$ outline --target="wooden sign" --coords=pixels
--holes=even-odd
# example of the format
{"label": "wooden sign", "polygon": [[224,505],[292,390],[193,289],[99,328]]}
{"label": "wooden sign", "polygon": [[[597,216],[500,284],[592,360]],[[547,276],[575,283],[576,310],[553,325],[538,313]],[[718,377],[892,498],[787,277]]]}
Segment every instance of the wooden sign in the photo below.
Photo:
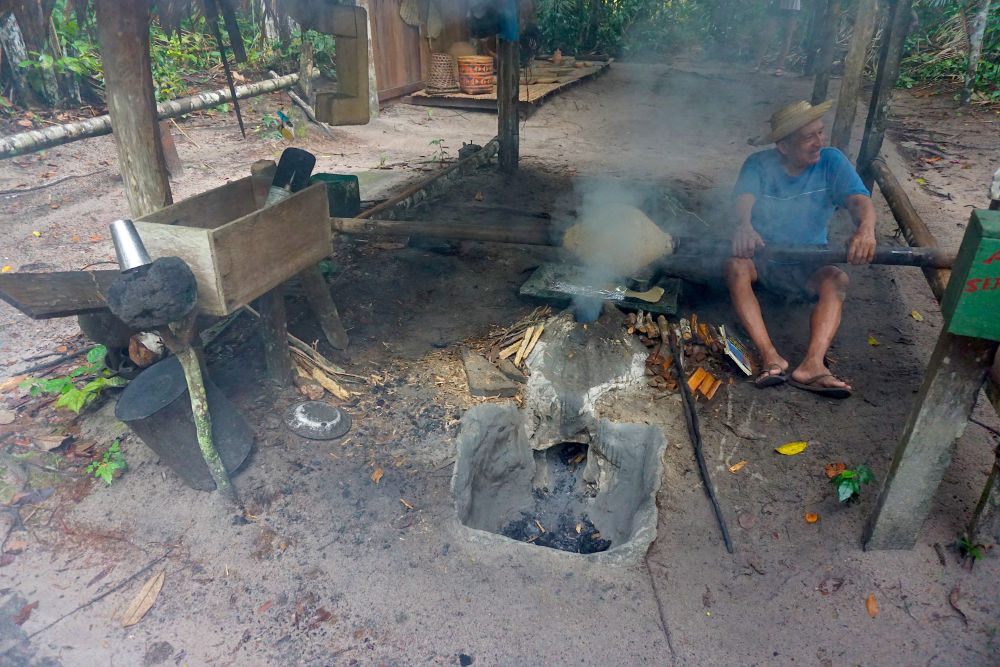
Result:
{"label": "wooden sign", "polygon": [[949,333],[989,340],[1000,340],[1000,211],[974,210],[962,242],[942,304],[942,310]]}

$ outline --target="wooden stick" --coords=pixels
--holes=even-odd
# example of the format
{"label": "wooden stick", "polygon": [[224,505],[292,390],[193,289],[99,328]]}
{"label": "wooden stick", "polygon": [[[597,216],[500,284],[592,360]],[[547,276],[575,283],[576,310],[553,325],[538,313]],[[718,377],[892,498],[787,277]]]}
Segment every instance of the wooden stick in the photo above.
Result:
{"label": "wooden stick", "polygon": [[540,337],[542,333],[544,328],[544,324],[538,326],[533,335],[523,355],[526,360],[534,348]]}
{"label": "wooden stick", "polygon": [[522,344],[521,339],[522,341],[523,336],[516,339],[514,343],[508,347],[504,348],[499,354],[499,359],[505,359],[516,353],[520,348]]}
{"label": "wooden stick", "polygon": [[171,123],[189,142],[197,148],[201,150],[201,146],[186,133],[176,122],[173,118],[169,118]]}
{"label": "wooden stick", "polygon": [[524,356],[525,351],[531,338],[535,328],[534,326],[529,326],[526,330],[523,338],[515,356],[514,363],[515,366],[519,366]]}

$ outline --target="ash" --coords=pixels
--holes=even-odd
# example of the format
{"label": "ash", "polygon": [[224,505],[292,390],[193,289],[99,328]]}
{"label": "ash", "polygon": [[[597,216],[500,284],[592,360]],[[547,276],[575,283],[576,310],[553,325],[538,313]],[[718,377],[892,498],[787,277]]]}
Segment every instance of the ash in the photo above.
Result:
{"label": "ash", "polygon": [[612,545],[611,540],[602,539],[598,530],[585,511],[585,506],[596,494],[597,489],[582,480],[582,473],[587,457],[587,445],[576,443],[563,443],[536,454],[542,461],[537,462],[546,472],[547,485],[534,488],[532,494],[536,503],[533,510],[521,512],[519,517],[506,524],[500,532],[504,536],[520,541],[573,553],[588,554],[606,551]]}

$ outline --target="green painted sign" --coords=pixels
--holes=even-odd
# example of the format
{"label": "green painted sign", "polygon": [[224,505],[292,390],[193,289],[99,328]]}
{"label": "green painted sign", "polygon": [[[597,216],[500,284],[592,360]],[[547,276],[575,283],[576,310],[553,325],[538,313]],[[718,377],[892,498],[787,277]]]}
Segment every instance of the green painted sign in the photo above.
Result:
{"label": "green painted sign", "polygon": [[990,340],[1000,340],[1000,211],[975,210],[972,214],[956,259],[941,308],[950,333]]}

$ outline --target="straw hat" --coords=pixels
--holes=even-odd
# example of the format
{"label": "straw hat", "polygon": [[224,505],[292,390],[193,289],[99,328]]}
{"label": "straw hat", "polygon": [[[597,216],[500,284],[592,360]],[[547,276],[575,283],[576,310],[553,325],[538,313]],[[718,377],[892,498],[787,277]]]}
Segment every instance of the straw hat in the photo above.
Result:
{"label": "straw hat", "polygon": [[790,135],[811,122],[820,118],[832,107],[833,100],[829,100],[815,106],[805,101],[799,101],[785,107],[774,113],[770,119],[771,133],[749,141],[752,145],[761,146],[774,143]]}

